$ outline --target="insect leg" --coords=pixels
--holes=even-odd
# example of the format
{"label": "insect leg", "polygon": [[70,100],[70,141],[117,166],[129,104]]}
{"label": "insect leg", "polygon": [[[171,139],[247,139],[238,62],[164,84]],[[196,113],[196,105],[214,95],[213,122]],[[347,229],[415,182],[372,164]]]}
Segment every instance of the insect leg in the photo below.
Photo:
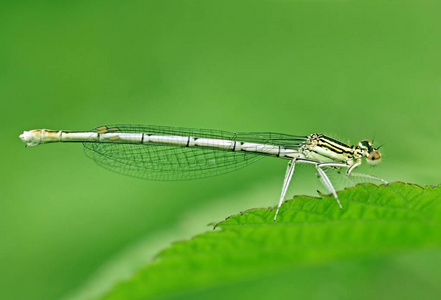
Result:
{"label": "insect leg", "polygon": [[346,167],[347,167],[347,164],[339,163],[321,163],[316,165],[316,168],[326,188],[332,193],[338,204],[341,210],[342,209],[343,209],[335,189],[332,184],[329,178],[326,174],[322,168],[323,166]]}
{"label": "insect leg", "polygon": [[372,175],[359,173],[350,173],[349,176],[354,177],[359,177],[371,179],[375,180],[380,181],[385,184],[388,184],[388,182],[383,179],[380,178]]}
{"label": "insect leg", "polygon": [[277,209],[275,214],[274,221],[276,221],[279,210],[282,204],[284,199],[293,174],[295,169],[296,160],[295,159],[289,161],[285,176],[281,194]]}

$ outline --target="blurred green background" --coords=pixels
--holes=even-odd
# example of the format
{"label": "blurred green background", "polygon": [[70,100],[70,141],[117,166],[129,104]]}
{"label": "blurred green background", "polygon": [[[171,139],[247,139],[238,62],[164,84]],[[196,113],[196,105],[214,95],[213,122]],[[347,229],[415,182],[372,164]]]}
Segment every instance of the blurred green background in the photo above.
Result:
{"label": "blurred green background", "polygon": [[[262,1],[70,1],[3,1],[0,5],[0,134],[0,167],[0,299],[36,299],[83,298],[87,291],[102,290],[148,261],[153,254],[173,241],[209,229],[205,224],[249,208],[276,204],[285,170],[285,162],[270,158],[244,169],[224,176],[189,182],[152,182],[118,175],[97,166],[84,155],[80,144],[55,144],[26,149],[17,136],[24,130],[40,128],[75,130],[87,130],[100,125],[119,123],[165,125],[241,131],[270,131],[294,134],[325,133],[352,143],[375,136],[384,153],[383,164],[369,172],[391,181],[399,180],[424,185],[440,183],[441,116],[441,6],[437,4],[401,1],[396,4],[362,3],[355,1]],[[296,181],[300,193],[315,193],[309,186],[314,173],[304,169]]]}

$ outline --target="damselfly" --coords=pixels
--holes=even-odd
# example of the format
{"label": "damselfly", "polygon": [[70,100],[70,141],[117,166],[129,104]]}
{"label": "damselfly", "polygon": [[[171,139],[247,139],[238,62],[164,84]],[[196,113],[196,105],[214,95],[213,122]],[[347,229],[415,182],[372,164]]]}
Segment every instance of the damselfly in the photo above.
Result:
{"label": "damselfly", "polygon": [[315,166],[317,173],[327,190],[332,193],[340,208],[342,207],[335,189],[325,171],[327,168],[344,169],[347,176],[368,178],[386,183],[386,181],[375,176],[353,172],[354,169],[361,165],[363,157],[370,164],[377,164],[381,161],[380,147],[375,148],[370,140],[365,139],[352,146],[324,135],[315,133],[307,136],[300,136],[267,132],[233,133],[223,131],[147,125],[110,125],[98,127],[90,131],[58,131],[43,129],[25,131],[20,137],[29,147],[45,143],[58,142],[82,142],[86,154],[98,164],[112,171],[131,176],[154,180],[184,180],[195,179],[218,175],[239,169],[266,156],[276,157],[289,160],[278,205],[274,218],[275,221],[282,204],[295,169],[295,164],[309,164]]}

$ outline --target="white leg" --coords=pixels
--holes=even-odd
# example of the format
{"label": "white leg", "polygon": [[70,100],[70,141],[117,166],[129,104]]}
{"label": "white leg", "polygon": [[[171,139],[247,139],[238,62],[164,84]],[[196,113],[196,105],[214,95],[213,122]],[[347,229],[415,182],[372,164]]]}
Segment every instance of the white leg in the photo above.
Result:
{"label": "white leg", "polygon": [[327,163],[318,163],[314,161],[302,159],[297,159],[298,163],[302,163],[313,164],[315,165],[320,177],[323,181],[323,183],[328,190],[332,193],[338,204],[341,210],[343,208],[340,202],[335,189],[332,184],[329,178],[326,174],[321,167],[338,167],[342,168],[344,167],[348,167],[348,164],[342,163],[331,162]]}
{"label": "white leg", "polygon": [[349,167],[346,173],[347,173],[348,176],[355,168],[356,168],[361,165],[361,161],[362,160],[358,161]]}
{"label": "white leg", "polygon": [[336,163],[332,162],[328,163],[318,163],[318,162],[306,159],[296,159],[289,162],[288,167],[286,173],[281,195],[274,219],[275,222],[280,208],[283,202],[285,195],[293,174],[296,163],[311,164],[315,165],[321,179],[322,179],[325,186],[333,195],[339,205],[340,209],[343,209],[336,192],[330,180],[326,174],[321,168],[322,166],[343,167],[348,167],[348,165],[343,163]]}
{"label": "white leg", "polygon": [[351,173],[347,175],[350,175],[348,176],[354,177],[358,177],[367,178],[380,181],[383,183],[388,184],[388,182],[378,177],[371,175],[359,173]]}
{"label": "white leg", "polygon": [[294,160],[290,160],[292,161],[289,161],[287,169],[285,176],[281,194],[277,209],[275,214],[274,221],[276,221],[279,210],[282,204],[284,199],[289,185],[293,174],[294,173],[296,161]]}
{"label": "white leg", "polygon": [[319,164],[315,166],[326,188],[332,193],[338,204],[341,210],[343,208],[340,202],[334,187],[333,186],[330,180],[324,171],[323,171],[320,166],[323,164]]}
{"label": "white leg", "polygon": [[383,182],[383,183],[388,184],[388,182],[378,177],[371,175],[359,173],[352,173],[353,170],[357,167],[361,165],[361,161],[359,161],[349,167],[346,173],[349,176],[367,178]]}

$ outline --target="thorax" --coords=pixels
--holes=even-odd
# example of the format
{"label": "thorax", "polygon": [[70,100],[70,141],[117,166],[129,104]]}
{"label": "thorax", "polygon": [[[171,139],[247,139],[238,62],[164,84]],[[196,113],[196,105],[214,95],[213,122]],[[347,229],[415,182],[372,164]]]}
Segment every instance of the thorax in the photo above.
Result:
{"label": "thorax", "polygon": [[302,145],[301,150],[306,158],[317,161],[322,162],[345,162],[351,164],[361,158],[361,153],[356,146],[351,146],[334,139],[321,134],[311,134],[308,138],[306,142]]}

